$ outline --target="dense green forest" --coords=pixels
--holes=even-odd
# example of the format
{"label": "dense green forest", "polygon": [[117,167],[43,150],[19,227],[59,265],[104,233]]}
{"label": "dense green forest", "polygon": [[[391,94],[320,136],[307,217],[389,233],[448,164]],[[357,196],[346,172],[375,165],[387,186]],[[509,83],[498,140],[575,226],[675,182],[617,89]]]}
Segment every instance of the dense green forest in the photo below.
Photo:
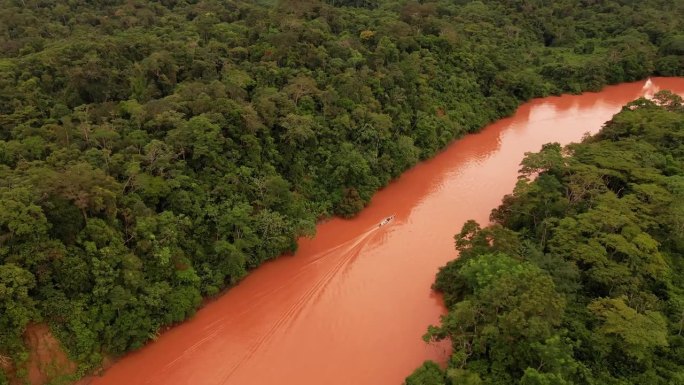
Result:
{"label": "dense green forest", "polygon": [[104,356],[115,356],[144,345],[164,327],[190,317],[204,298],[218,293],[264,261],[295,249],[297,237],[313,234],[315,221],[331,215],[350,216],[362,209],[374,192],[420,160],[430,157],[454,139],[511,113],[520,102],[536,96],[600,89],[605,84],[636,80],[651,75],[684,75],[684,3],[679,1],[581,0],[390,1],[386,0],[161,0],[0,0],[0,347],[0,362],[14,362],[20,376],[27,353],[21,336],[29,322],[47,322],[72,359],[79,363],[78,376],[99,365]]}
{"label": "dense green forest", "polygon": [[467,222],[455,239],[460,256],[438,272],[435,288],[443,292],[449,310],[439,326],[430,326],[425,340],[450,339],[454,350],[445,372],[434,362],[427,362],[406,380],[406,385],[502,385],[506,384],[535,385],[669,385],[684,384],[684,107],[681,97],[662,91],[653,102],[642,98],[625,106],[597,135],[563,148],[557,144],[546,144],[539,153],[528,154],[522,164],[520,179],[515,189],[491,215],[492,225],[483,229],[474,221]]}

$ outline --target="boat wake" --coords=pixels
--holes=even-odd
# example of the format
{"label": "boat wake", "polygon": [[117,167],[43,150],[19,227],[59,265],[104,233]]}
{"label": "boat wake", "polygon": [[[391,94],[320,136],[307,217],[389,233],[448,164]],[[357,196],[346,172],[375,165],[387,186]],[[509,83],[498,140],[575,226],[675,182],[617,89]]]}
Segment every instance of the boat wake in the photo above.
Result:
{"label": "boat wake", "polygon": [[[317,263],[322,259],[336,255],[340,258],[333,263],[331,268],[327,271],[286,310],[268,330],[249,349],[245,355],[235,364],[230,368],[219,384],[225,384],[230,378],[242,365],[253,357],[258,352],[260,348],[273,339],[276,334],[282,329],[289,326],[298,319],[305,309],[314,304],[316,299],[320,297],[333,279],[361,253],[363,249],[377,229],[377,226],[368,230],[356,237],[348,241],[322,253],[303,267],[305,269]],[[303,274],[301,270],[298,275]]]}
{"label": "boat wake", "polygon": [[308,307],[315,303],[316,299],[322,295],[326,288],[339,274],[346,267],[358,257],[380,227],[387,224],[394,219],[393,215],[384,219],[380,224],[367,229],[356,237],[327,250],[313,256],[293,275],[283,284],[258,294],[253,300],[251,306],[239,313],[229,314],[216,320],[204,328],[203,336],[181,354],[165,365],[158,375],[148,380],[144,384],[155,384],[155,378],[159,378],[161,374],[172,370],[187,357],[215,338],[226,328],[232,326],[231,319],[238,319],[254,308],[261,306],[272,297],[272,295],[293,284],[313,267],[323,265],[327,262],[330,266],[291,304],[285,309],[271,325],[263,325],[267,329],[253,341],[242,355],[234,364],[227,367],[217,384],[225,384],[239,368],[277,335],[279,331],[295,322]]}

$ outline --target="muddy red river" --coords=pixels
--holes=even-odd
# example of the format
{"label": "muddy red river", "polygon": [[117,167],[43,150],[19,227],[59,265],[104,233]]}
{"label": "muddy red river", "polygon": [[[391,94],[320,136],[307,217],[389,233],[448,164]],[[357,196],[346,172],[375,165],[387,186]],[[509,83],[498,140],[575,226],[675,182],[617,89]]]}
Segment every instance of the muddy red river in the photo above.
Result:
{"label": "muddy red river", "polygon": [[[248,385],[397,385],[427,358],[444,362],[449,352],[448,345],[425,344],[421,338],[429,324],[437,322],[444,309],[441,298],[430,290],[437,268],[455,257],[453,235],[471,218],[486,224],[490,212],[514,186],[520,162],[526,152],[539,150],[542,144],[555,141],[565,144],[579,139],[587,132],[595,132],[626,102],[665,88],[684,95],[684,79],[653,78],[650,80],[610,87],[599,93],[538,99],[522,106],[514,116],[491,125],[478,134],[468,136],[454,143],[436,157],[415,167],[375,195],[369,206],[354,220],[334,219],[319,225],[314,239],[301,239],[298,253],[263,265],[224,295],[201,309],[193,319],[164,333],[158,340],[118,361],[100,377],[84,380],[93,385],[179,384],[214,385],[225,384]],[[396,215],[394,220],[383,226],[377,226],[386,216]]]}

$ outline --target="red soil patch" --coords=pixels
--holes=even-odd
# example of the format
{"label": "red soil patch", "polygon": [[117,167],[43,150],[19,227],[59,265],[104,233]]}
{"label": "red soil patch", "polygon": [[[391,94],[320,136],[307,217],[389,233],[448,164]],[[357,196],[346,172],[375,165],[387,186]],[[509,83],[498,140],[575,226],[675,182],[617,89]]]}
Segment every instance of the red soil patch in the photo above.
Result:
{"label": "red soil patch", "polygon": [[44,324],[31,324],[27,328],[24,334],[24,340],[29,352],[29,358],[26,365],[29,383],[33,385],[42,385],[57,377],[76,373],[77,365],[68,359],[59,342],[52,334],[48,326]]}
{"label": "red soil patch", "polygon": [[5,377],[11,378],[14,374],[14,367],[9,357],[0,354],[0,372],[4,373]]}

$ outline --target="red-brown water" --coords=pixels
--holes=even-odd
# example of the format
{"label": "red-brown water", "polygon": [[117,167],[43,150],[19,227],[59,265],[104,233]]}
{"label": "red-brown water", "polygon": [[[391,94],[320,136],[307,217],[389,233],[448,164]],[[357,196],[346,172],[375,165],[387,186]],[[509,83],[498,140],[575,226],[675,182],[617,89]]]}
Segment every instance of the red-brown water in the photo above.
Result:
{"label": "red-brown water", "polygon": [[[655,78],[651,80],[610,87],[599,93],[538,99],[522,106],[514,116],[491,125],[478,134],[465,137],[434,158],[413,168],[374,197],[369,207],[353,220],[334,219],[318,226],[316,238],[302,240],[296,256],[286,256],[262,266],[222,297],[210,303],[191,320],[165,333],[155,342],[121,360],[99,377],[84,381],[96,385],[130,385],[143,384],[166,385],[194,384],[207,385],[233,384],[240,385],[399,385],[413,369],[427,359],[444,361],[448,353],[448,345],[426,345],[421,338],[428,325],[437,322],[444,309],[440,298],[430,290],[437,268],[455,257],[453,237],[465,221],[472,218],[486,224],[490,212],[514,186],[520,162],[525,152],[539,150],[542,144],[555,141],[565,144],[580,139],[585,132],[595,132],[626,102],[665,88],[684,95],[684,79]],[[388,224],[378,228],[379,221],[393,213],[397,217]]]}

